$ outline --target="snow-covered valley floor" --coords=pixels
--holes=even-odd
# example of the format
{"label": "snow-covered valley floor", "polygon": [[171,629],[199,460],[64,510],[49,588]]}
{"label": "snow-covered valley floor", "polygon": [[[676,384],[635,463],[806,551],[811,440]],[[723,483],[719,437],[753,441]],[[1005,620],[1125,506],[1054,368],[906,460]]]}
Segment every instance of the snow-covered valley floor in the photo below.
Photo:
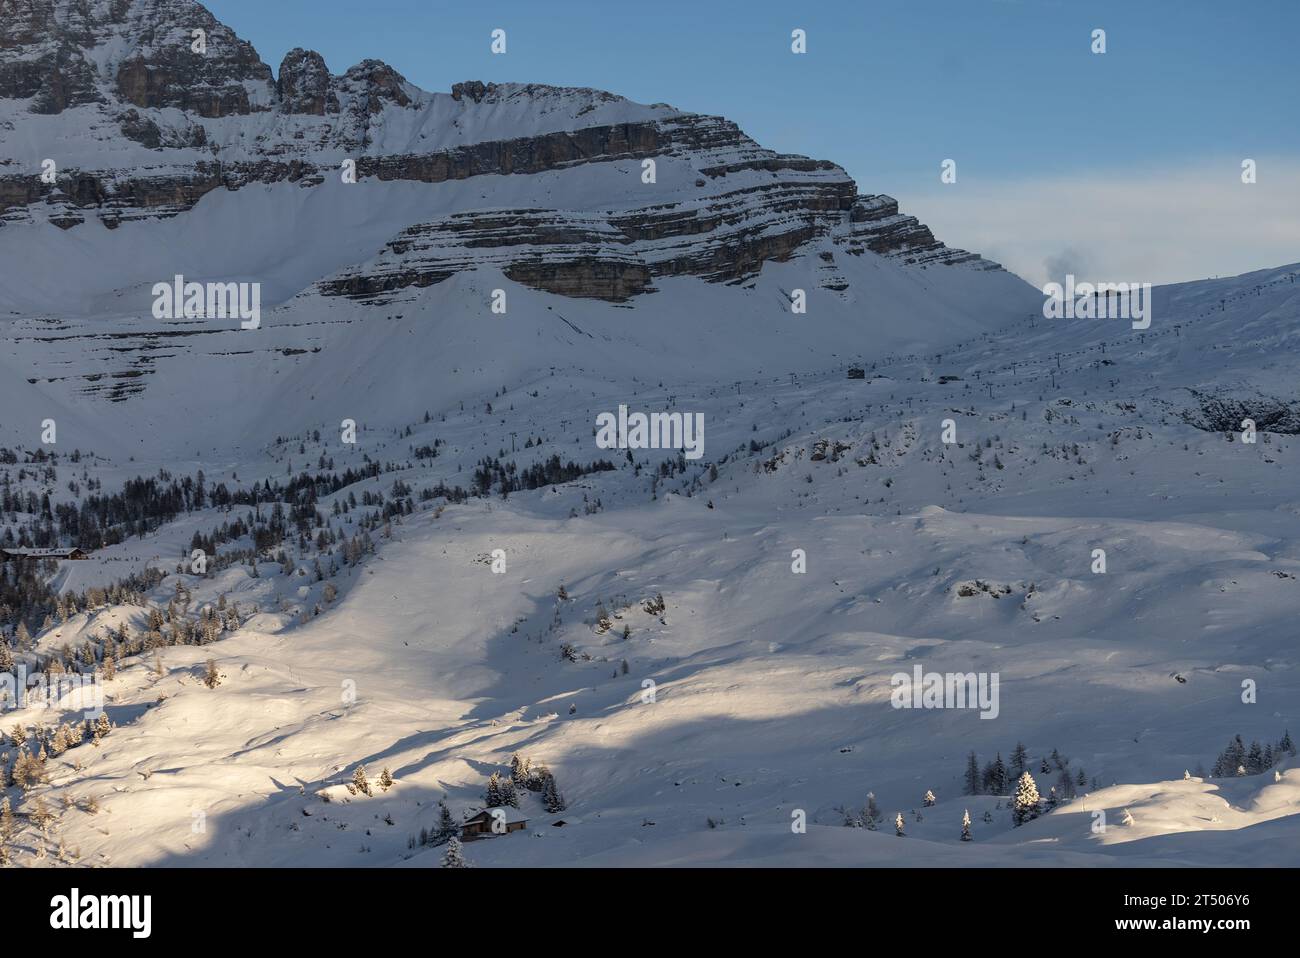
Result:
{"label": "snow-covered valley floor", "polygon": [[[1300,729],[1300,681],[1293,627],[1300,604],[1300,499],[1293,480],[1294,434],[1261,432],[1253,444],[1193,419],[1294,396],[1294,364],[1284,352],[1300,321],[1295,267],[1161,291],[1153,329],[1027,321],[929,357],[894,357],[849,380],[841,366],[735,382],[635,382],[562,367],[454,405],[405,410],[341,445],[337,426],[316,421],[238,461],[119,460],[76,467],[109,476],[205,470],[209,483],[283,480],[331,456],[340,470],[372,460],[393,467],[318,500],[318,509],[364,500],[330,524],[352,536],[368,495],[415,505],[373,536],[373,552],[318,580],[316,546],[286,540],[288,575],[269,558],[200,575],[174,572],[193,535],[251,510],[202,509],[59,570],[60,591],[79,591],[153,562],[170,573],[150,598],[163,607],[182,581],[196,610],[227,595],[242,611],[242,627],[208,646],[170,645],[127,660],[105,685],[111,734],[47,758],[47,781],[30,789],[14,850],[19,865],[75,861],[81,865],[437,866],[444,850],[415,840],[436,825],[443,796],[456,816],[481,806],[486,781],[519,754],[552,769],[568,808],[548,814],[535,793],[523,793],[524,830],[465,844],[473,865],[1294,865],[1300,862],[1300,764],[1281,751],[1265,772],[1210,779],[1206,773],[1234,735],[1271,745]],[[703,413],[706,455],[696,462],[666,452],[597,449],[594,417],[619,405]],[[529,465],[555,454],[582,463],[609,458],[616,467],[562,484],[453,503],[414,495],[439,481],[465,486],[484,455]],[[1014,828],[1008,794],[963,795],[967,753],[1008,762],[1021,742],[1041,795],[1071,782],[1055,809]],[[923,672],[997,674],[996,716],[973,709],[895,709],[891,676]],[[36,636],[45,653],[118,628],[147,629],[145,607],[111,605],[80,611]],[[77,716],[29,708],[3,717],[4,730]],[[394,783],[367,796],[347,789],[362,764],[373,785],[386,768]],[[872,795],[883,817],[878,827],[850,827]],[[55,816],[42,834],[29,817],[37,799]],[[210,656],[222,676],[215,689],[200,681]],[[959,840],[968,809],[973,841]],[[412,454],[438,440],[434,459]]]}

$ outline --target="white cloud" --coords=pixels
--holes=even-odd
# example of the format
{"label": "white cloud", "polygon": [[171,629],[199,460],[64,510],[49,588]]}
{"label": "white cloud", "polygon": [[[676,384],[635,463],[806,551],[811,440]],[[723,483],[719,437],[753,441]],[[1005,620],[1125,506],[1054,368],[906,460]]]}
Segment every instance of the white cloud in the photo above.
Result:
{"label": "white cloud", "polygon": [[1081,280],[1169,283],[1236,274],[1300,261],[1300,160],[1257,156],[1257,183],[1241,184],[1241,158],[1165,170],[1115,171],[985,183],[970,178],[899,198],[902,211],[918,216],[945,244],[973,251],[999,262],[1038,287],[1071,271]]}

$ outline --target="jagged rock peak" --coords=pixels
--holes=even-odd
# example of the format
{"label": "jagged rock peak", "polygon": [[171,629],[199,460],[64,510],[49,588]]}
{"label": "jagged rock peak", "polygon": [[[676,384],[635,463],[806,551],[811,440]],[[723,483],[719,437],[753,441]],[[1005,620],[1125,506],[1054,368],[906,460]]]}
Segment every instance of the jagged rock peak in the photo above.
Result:
{"label": "jagged rock peak", "polygon": [[[58,113],[71,106],[102,102],[111,95],[139,108],[174,107],[208,118],[267,109],[272,96],[271,71],[254,49],[194,0],[0,0],[0,98],[31,99],[31,113]],[[202,31],[203,53],[195,52],[196,31]]]}
{"label": "jagged rock peak", "polygon": [[294,47],[281,61],[276,83],[281,109],[286,113],[323,116],[327,113],[337,113],[339,109],[339,100],[333,88],[333,80],[321,55],[317,52]]}
{"label": "jagged rock peak", "polygon": [[373,114],[381,111],[386,100],[404,108],[413,104],[413,94],[418,93],[398,71],[383,61],[376,59],[366,59],[348,69],[341,79],[354,93],[365,97],[366,107],[369,113]]}

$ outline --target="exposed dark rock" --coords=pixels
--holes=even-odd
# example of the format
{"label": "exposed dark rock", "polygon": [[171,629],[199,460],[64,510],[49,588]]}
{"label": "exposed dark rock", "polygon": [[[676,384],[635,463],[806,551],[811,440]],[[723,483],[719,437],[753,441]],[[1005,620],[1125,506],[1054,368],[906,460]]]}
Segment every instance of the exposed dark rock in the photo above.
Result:
{"label": "exposed dark rock", "polygon": [[281,63],[277,79],[277,87],[281,109],[288,113],[321,116],[339,111],[339,100],[332,87],[333,82],[323,59],[317,52],[296,48],[285,55]]}

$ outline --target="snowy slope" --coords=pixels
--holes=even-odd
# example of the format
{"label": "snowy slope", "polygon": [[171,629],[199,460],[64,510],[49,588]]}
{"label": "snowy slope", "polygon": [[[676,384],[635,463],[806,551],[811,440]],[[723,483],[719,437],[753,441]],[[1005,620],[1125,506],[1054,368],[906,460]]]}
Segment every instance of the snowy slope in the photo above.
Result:
{"label": "snowy slope", "polygon": [[[180,642],[123,655],[107,690],[108,735],[46,756],[43,782],[4,788],[21,820],[9,852],[18,864],[437,866],[443,850],[418,844],[444,797],[457,818],[481,805],[487,781],[518,753],[551,767],[569,807],[553,813],[525,792],[526,830],[465,845],[474,865],[1296,865],[1300,775],[1286,753],[1258,775],[1205,775],[1233,735],[1270,744],[1300,729],[1300,677],[1289,631],[1300,605],[1300,504],[1290,472],[1300,421],[1292,353],[1300,323],[1299,265],[1155,290],[1152,322],[1044,319],[1039,292],[985,260],[945,247],[883,195],[864,195],[833,163],[770,153],[725,121],[590,90],[462,83],[449,94],[421,92],[376,60],[333,75],[308,51],[293,51],[276,72],[213,20],[214,58],[196,64],[173,49],[202,8],[185,0],[29,0],[0,49],[0,372],[2,535],[56,528],[42,510],[121,490],[134,477],[195,477],[245,497],[228,508],[195,502],[51,573],[56,592],[89,594],[151,567],[167,575],[140,597],[88,598],[65,615],[34,616],[28,665],[90,649],[100,671],[113,634],[143,635],[164,611],[168,636],[223,600],[240,622],[203,645]],[[963,795],[966,754],[1007,760],[1019,741],[1044,796],[1067,774],[1075,795],[1021,828],[1011,823],[1008,793]],[[180,273],[188,280],[260,283],[263,317],[253,331],[228,318],[155,319],[151,287]],[[620,406],[703,416],[704,454],[599,448],[595,420]],[[964,709],[894,709],[891,677],[914,669],[999,675],[997,718]],[[286,534],[258,551],[247,527],[221,541],[205,575],[188,566],[193,541],[237,520],[264,536],[275,505],[295,514]],[[56,709],[5,710],[7,770],[18,757],[12,734],[81,718],[70,699]],[[600,469],[503,494],[498,481],[552,460]],[[386,767],[396,784],[369,797],[347,789],[362,764],[373,784]],[[878,829],[852,828],[871,792],[884,818]],[[509,465],[472,496],[484,458]],[[57,156],[61,182],[40,183],[39,162]],[[294,497],[266,491],[312,473]],[[346,158],[358,158],[358,183],[337,176]],[[1260,425],[1257,443],[1240,440],[1245,417]],[[44,419],[57,421],[57,443],[40,443]],[[214,689],[201,682],[209,657],[222,678]]]}

